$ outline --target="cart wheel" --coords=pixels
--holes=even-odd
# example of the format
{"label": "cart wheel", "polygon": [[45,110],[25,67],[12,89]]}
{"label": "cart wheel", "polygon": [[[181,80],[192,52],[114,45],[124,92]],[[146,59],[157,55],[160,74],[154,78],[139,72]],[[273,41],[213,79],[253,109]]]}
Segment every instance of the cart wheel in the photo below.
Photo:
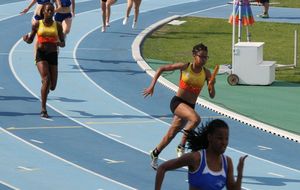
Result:
{"label": "cart wheel", "polygon": [[227,79],[227,81],[230,85],[234,86],[238,84],[239,80],[238,76],[234,74],[230,74]]}

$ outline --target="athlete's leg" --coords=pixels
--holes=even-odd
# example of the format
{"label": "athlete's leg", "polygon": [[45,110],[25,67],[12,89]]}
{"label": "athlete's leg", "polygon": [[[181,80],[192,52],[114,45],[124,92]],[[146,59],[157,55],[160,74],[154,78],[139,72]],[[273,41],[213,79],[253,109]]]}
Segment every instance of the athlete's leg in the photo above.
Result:
{"label": "athlete's leg", "polygon": [[185,131],[182,137],[181,143],[180,143],[182,147],[184,147],[186,143],[187,135],[188,132],[195,129],[200,123],[201,122],[201,118],[200,117],[195,110],[186,104],[182,103],[178,105],[178,106],[175,110],[174,114],[178,115],[178,116],[187,120],[188,121],[186,127],[185,125],[184,131]]}
{"label": "athlete's leg", "polygon": [[72,24],[72,18],[65,18],[62,23],[63,32],[65,37],[66,37],[66,36],[70,31]]}
{"label": "athlete's leg", "polygon": [[107,17],[106,12],[106,2],[107,4],[106,0],[100,0],[102,12],[102,24],[103,22],[102,29],[101,28],[102,32],[105,32],[106,28],[106,15]]}
{"label": "athlete's leg", "polygon": [[130,14],[132,6],[133,6],[133,0],[127,0],[127,7],[125,15],[123,22],[123,25],[126,25],[128,21],[128,18]]}
{"label": "athlete's leg", "polygon": [[107,0],[106,7],[106,26],[109,26],[110,21],[111,7],[115,2],[115,0]]}
{"label": "athlete's leg", "polygon": [[135,11],[134,16],[134,20],[132,21],[137,22],[139,14],[139,9],[141,4],[141,0],[134,0],[134,9]]}
{"label": "athlete's leg", "polygon": [[37,65],[37,68],[40,74],[41,79],[42,83],[41,90],[41,111],[47,111],[46,106],[47,99],[49,88],[50,81],[49,78],[49,66],[47,61],[38,61],[36,65]]}
{"label": "athlete's leg", "polygon": [[181,131],[185,124],[186,123],[185,120],[184,120],[176,115],[173,118],[172,124],[171,125],[169,129],[161,141],[157,146],[156,149],[160,152],[169,144],[176,135],[177,133]]}

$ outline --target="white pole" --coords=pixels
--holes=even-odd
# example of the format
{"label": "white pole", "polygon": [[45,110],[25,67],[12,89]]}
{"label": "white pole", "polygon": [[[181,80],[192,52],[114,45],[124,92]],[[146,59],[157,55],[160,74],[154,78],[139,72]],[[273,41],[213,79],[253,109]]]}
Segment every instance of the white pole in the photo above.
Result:
{"label": "white pole", "polygon": [[232,28],[233,26],[232,33],[232,72],[233,70],[234,65],[235,59],[234,61],[235,47],[234,49],[235,45],[235,32],[236,34],[235,25],[235,20],[236,16],[235,7],[236,0],[233,0],[233,8],[232,15],[233,13],[232,17],[233,19]]}
{"label": "white pole", "polygon": [[294,43],[294,67],[298,66],[297,65],[297,60],[298,46],[298,34],[297,30],[295,30],[294,37],[295,38]]}
{"label": "white pole", "polygon": [[250,36],[250,34],[248,26],[246,26],[246,32],[247,38],[247,42],[250,42],[251,41]]}
{"label": "white pole", "polygon": [[242,18],[241,12],[242,8],[242,0],[239,0],[239,21],[238,25],[239,23],[238,28],[238,42],[242,41],[241,40],[241,32]]}

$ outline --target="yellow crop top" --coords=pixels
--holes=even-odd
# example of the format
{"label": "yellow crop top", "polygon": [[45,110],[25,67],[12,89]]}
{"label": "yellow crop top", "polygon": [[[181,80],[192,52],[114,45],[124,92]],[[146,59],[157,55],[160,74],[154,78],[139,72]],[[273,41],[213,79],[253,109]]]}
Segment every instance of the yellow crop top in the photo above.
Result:
{"label": "yellow crop top", "polygon": [[40,19],[39,23],[39,27],[37,32],[38,40],[39,43],[56,43],[58,40],[58,33],[57,26],[56,22],[53,22],[51,26],[45,26],[42,19],[41,21]]}
{"label": "yellow crop top", "polygon": [[202,69],[200,73],[197,73],[193,72],[192,68],[192,64],[189,64],[187,68],[186,69],[181,71],[180,81],[179,84],[179,88],[186,90],[195,94],[199,94],[201,90],[204,85],[206,78],[206,76],[204,66]]}

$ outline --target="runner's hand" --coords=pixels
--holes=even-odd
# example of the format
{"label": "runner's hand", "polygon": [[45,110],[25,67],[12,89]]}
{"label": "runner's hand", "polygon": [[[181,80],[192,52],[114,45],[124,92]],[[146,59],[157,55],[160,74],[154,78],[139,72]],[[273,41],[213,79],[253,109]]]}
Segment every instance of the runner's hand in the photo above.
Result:
{"label": "runner's hand", "polygon": [[149,87],[145,89],[144,88],[143,94],[144,98],[145,98],[150,95],[151,96],[152,96],[154,91],[153,87]]}

